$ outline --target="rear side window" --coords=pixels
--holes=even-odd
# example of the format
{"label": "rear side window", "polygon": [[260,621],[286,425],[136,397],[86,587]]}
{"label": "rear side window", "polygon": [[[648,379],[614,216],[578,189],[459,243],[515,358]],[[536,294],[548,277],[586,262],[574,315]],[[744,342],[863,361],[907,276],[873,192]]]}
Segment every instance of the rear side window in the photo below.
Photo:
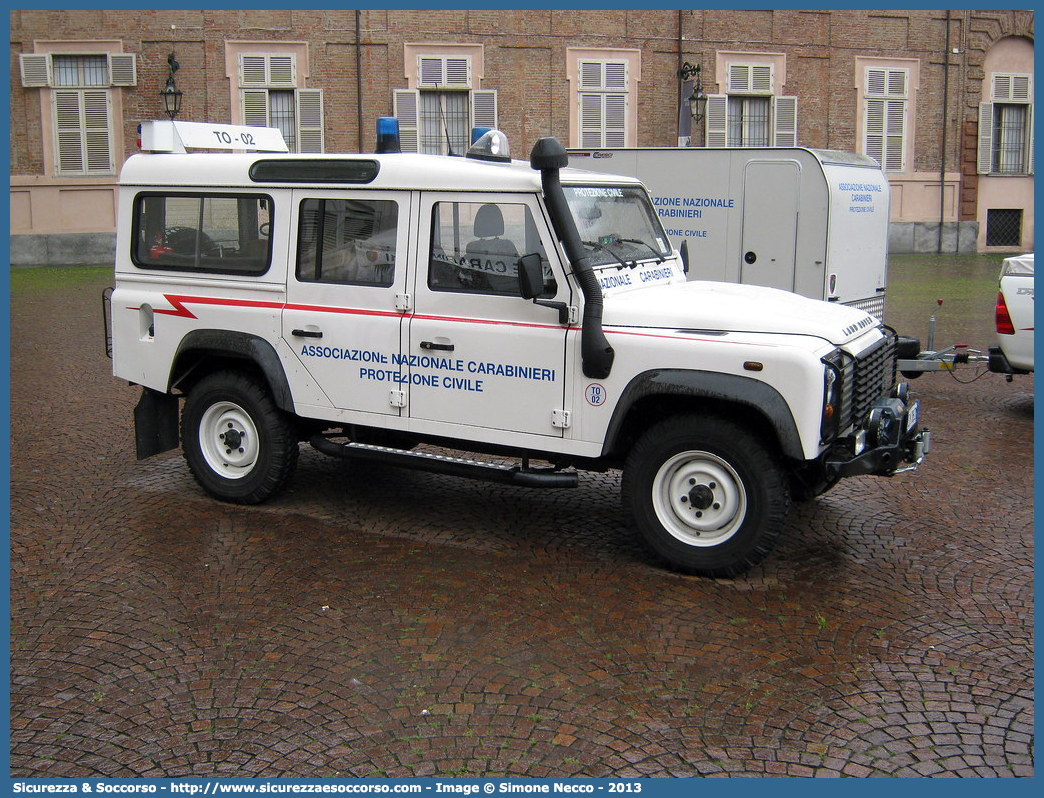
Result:
{"label": "rear side window", "polygon": [[135,202],[135,243],[132,258],[137,267],[228,274],[258,275],[268,271],[271,258],[271,223],[273,207],[271,198],[265,195],[195,194],[180,193],[176,194],[139,194]]}
{"label": "rear side window", "polygon": [[383,287],[391,286],[394,280],[396,251],[398,208],[396,201],[365,199],[306,199],[301,202],[298,243],[297,277],[300,281]]}

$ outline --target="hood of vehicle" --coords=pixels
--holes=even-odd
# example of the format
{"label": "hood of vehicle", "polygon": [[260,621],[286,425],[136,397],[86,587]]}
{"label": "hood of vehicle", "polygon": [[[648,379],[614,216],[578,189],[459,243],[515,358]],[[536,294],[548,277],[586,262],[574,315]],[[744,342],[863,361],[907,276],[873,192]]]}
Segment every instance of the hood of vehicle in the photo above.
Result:
{"label": "hood of vehicle", "polygon": [[786,291],[756,286],[704,281],[688,281],[616,293],[608,292],[604,299],[603,326],[641,327],[777,334],[794,334],[815,336],[839,345],[847,343],[878,324],[877,319],[862,311],[839,304],[809,299]]}

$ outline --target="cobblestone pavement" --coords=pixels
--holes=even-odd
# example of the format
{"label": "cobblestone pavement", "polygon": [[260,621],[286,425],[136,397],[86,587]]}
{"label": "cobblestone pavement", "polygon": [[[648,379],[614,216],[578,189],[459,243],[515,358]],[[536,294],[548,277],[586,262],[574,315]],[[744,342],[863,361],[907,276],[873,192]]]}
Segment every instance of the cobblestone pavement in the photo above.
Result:
{"label": "cobblestone pavement", "polygon": [[[584,476],[578,490],[539,492],[328,460],[306,446],[290,489],[261,507],[241,508],[213,502],[196,487],[178,451],[136,463],[130,419],[138,391],[112,378],[102,349],[100,295],[108,275],[64,276],[57,291],[15,274],[12,298],[11,405],[11,777],[411,776],[1027,776],[1033,774],[1033,382],[988,375],[967,385],[937,373],[915,382],[934,439],[930,459],[914,474],[848,480],[817,501],[796,506],[782,543],[765,563],[742,579],[709,581],[660,569],[636,542],[619,506],[619,474]],[[982,324],[971,318],[967,344],[988,345],[993,295],[984,297]]]}

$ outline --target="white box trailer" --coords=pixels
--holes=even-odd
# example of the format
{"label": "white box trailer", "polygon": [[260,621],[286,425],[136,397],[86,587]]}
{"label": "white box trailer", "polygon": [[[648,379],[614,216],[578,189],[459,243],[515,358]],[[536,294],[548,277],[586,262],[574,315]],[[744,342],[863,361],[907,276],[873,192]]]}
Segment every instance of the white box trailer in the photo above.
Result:
{"label": "white box trailer", "polygon": [[631,148],[570,150],[570,167],[637,177],[647,186],[666,231],[678,249],[687,241],[690,267],[689,279],[712,280],[780,288],[812,298],[855,306],[883,320],[886,288],[889,211],[889,184],[878,164],[868,156],[813,148],[766,148]]}

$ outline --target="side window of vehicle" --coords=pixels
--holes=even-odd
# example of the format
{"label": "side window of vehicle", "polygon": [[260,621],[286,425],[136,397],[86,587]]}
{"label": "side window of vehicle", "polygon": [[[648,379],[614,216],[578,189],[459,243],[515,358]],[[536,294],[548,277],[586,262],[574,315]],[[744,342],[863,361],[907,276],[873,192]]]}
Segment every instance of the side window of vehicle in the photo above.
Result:
{"label": "side window of vehicle", "polygon": [[439,202],[433,208],[431,255],[429,265],[428,285],[432,290],[520,296],[518,277],[518,260],[523,255],[535,253],[540,255],[544,265],[545,281],[544,296],[557,294],[557,287],[529,207],[520,203],[468,203]]}
{"label": "side window of vehicle", "polygon": [[273,205],[270,197],[262,195],[212,195],[180,194],[139,194],[135,202],[135,227],[133,261],[140,268],[148,268],[233,274],[258,275],[268,271],[271,258],[270,236]]}
{"label": "side window of vehicle", "polygon": [[296,275],[299,281],[385,287],[391,286],[394,282],[398,212],[397,202],[390,200],[353,199],[306,199],[301,202],[300,211]]}

